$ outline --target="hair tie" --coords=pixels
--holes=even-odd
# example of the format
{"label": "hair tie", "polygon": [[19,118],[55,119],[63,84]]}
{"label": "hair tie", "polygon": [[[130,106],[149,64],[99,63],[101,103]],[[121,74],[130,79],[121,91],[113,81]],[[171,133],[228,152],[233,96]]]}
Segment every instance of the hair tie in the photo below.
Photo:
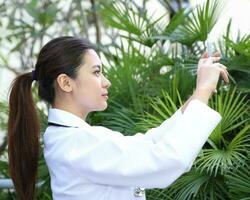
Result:
{"label": "hair tie", "polygon": [[36,72],[35,70],[32,70],[32,81],[35,81],[33,80],[37,81],[37,77]]}

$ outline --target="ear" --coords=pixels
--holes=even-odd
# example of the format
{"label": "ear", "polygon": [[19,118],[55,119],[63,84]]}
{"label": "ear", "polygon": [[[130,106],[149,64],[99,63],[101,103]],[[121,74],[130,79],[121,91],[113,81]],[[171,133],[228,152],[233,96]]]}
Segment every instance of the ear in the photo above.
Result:
{"label": "ear", "polygon": [[65,92],[71,92],[73,88],[72,85],[73,84],[71,78],[65,74],[60,74],[56,79],[60,89]]}

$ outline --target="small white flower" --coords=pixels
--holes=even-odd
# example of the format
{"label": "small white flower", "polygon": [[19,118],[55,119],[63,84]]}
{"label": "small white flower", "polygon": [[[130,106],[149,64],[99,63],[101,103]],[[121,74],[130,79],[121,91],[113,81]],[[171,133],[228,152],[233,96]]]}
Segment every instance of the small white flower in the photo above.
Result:
{"label": "small white flower", "polygon": [[169,72],[170,70],[171,72],[172,67],[170,66],[162,66],[160,69],[159,73],[162,75],[163,75]]}

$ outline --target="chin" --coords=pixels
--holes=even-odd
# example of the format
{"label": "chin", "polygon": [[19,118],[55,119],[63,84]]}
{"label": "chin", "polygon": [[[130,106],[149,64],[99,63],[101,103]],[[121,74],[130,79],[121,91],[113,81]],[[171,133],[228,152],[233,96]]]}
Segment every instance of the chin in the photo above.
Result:
{"label": "chin", "polygon": [[95,111],[103,111],[107,109],[108,105],[107,103],[104,104],[95,109]]}
{"label": "chin", "polygon": [[108,105],[106,102],[102,110],[103,111],[107,109]]}

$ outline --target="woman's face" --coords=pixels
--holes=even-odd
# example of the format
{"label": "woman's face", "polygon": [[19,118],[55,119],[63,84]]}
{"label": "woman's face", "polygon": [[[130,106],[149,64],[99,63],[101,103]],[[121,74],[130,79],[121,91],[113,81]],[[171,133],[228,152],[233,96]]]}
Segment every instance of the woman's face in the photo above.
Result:
{"label": "woman's face", "polygon": [[107,109],[107,103],[108,95],[107,97],[108,89],[111,84],[109,80],[102,75],[102,64],[100,58],[94,50],[90,49],[85,53],[83,58],[84,62],[80,68],[77,76],[73,90],[73,97],[77,104],[87,112],[96,111],[101,111]]}

